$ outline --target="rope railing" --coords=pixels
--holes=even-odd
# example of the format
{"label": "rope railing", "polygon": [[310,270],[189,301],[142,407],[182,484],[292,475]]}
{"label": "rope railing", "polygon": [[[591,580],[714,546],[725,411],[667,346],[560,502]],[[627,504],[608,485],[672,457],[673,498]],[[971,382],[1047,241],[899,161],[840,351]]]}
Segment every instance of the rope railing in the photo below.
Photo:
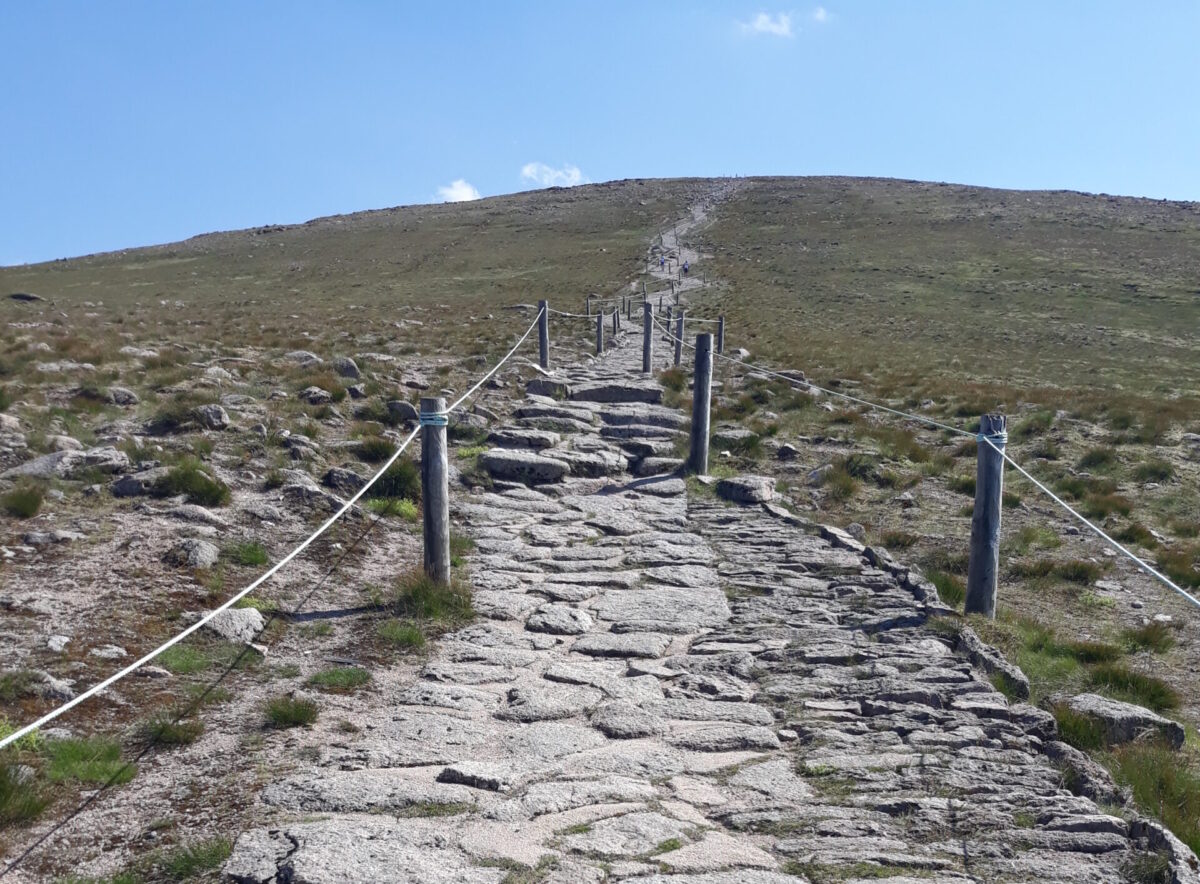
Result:
{"label": "rope railing", "polygon": [[[1117,541],[1101,528],[1080,513],[1034,476],[1005,451],[1001,436],[999,445],[993,435],[985,433],[973,433],[965,429],[946,424],[921,415],[906,412],[875,402],[817,385],[810,381],[742,361],[716,352],[716,358],[738,366],[747,371],[758,373],[786,381],[790,384],[807,388],[882,412],[916,422],[957,435],[971,438],[990,447],[1008,464],[1075,519],[1146,573],[1200,609],[1200,600]],[[694,345],[677,337],[652,316],[652,321],[670,340],[679,342],[693,350],[697,349]]]}
{"label": "rope railing", "polygon": [[[20,740],[126,677],[205,626],[270,579],[305,550],[348,512],[395,463],[421,431],[423,426],[419,425],[406,436],[383,466],[334,513],[278,562],[244,588],[192,624],[132,663],[27,725],[0,739],[0,750]],[[465,393],[441,413],[423,412],[427,417],[443,417],[457,409],[489,380],[514,354],[539,324],[543,315],[540,309],[537,317],[517,342],[499,362]]]}

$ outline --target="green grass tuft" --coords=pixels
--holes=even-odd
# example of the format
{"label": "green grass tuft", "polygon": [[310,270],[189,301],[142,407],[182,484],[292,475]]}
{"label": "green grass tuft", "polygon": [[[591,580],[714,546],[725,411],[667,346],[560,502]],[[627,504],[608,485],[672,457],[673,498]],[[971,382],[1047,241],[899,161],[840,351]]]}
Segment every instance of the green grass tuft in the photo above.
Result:
{"label": "green grass tuft", "polygon": [[1165,653],[1176,645],[1176,639],[1170,627],[1162,622],[1152,621],[1140,627],[1123,630],[1122,637],[1128,646],[1135,650],[1148,650],[1157,653]]}
{"label": "green grass tuft", "polygon": [[130,781],[137,772],[136,766],[122,762],[120,744],[112,738],[101,736],[47,741],[43,750],[47,759],[46,776],[53,782],[69,780],[101,785],[111,783],[116,786]]}
{"label": "green grass tuft", "polygon": [[419,650],[424,648],[426,644],[425,636],[419,627],[411,622],[395,619],[390,619],[380,624],[377,628],[377,635],[385,642],[403,650]]}
{"label": "green grass tuft", "polygon": [[1170,686],[1160,679],[1133,670],[1121,663],[1106,663],[1093,667],[1089,674],[1089,679],[1091,687],[1116,699],[1141,705],[1158,712],[1177,708],[1181,701],[1179,694]]}
{"label": "green grass tuft", "polygon": [[0,504],[7,513],[15,517],[24,519],[31,518],[39,512],[44,499],[44,490],[41,485],[31,480],[24,480],[15,487],[0,497]]}
{"label": "green grass tuft", "polygon": [[206,841],[175,848],[164,855],[160,863],[162,870],[171,881],[188,881],[197,879],[202,873],[217,870],[232,853],[232,842],[225,838],[218,837]]}
{"label": "green grass tuft", "polygon": [[229,558],[237,564],[244,566],[262,566],[268,564],[269,558],[266,548],[259,541],[246,541],[233,544],[226,552]]}
{"label": "green grass tuft", "polygon": [[317,718],[319,714],[319,709],[316,703],[310,700],[286,696],[273,699],[268,702],[266,709],[267,719],[269,726],[280,729],[311,725]]}
{"label": "green grass tuft", "polygon": [[170,712],[162,712],[153,716],[139,727],[139,735],[144,742],[165,746],[183,746],[192,744],[200,737],[204,730],[204,723],[197,719],[177,719],[177,715]]}
{"label": "green grass tuft", "polygon": [[371,674],[361,667],[336,667],[315,674],[308,679],[309,685],[325,691],[337,693],[348,693],[371,682]]}
{"label": "green grass tuft", "polygon": [[153,492],[156,496],[163,497],[186,495],[189,502],[203,506],[225,506],[229,501],[231,496],[229,488],[222,482],[205,471],[199,461],[194,458],[189,458],[171,468],[167,474],[154,485]]}
{"label": "green grass tuft", "polygon": [[421,499],[421,484],[418,466],[409,458],[402,455],[371,487],[366,493],[369,498],[380,499],[393,498],[406,499],[418,504]]}

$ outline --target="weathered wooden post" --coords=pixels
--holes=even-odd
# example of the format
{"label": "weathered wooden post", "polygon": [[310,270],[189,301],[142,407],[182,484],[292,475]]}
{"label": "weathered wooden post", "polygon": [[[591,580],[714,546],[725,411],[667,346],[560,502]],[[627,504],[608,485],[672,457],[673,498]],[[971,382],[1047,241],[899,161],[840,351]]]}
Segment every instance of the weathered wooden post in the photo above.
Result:
{"label": "weathered wooden post", "polygon": [[982,416],[977,442],[977,474],[971,533],[965,613],[981,613],[990,618],[994,618],[997,590],[1004,459],[1002,455],[1007,439],[1005,415],[987,414]]}
{"label": "weathered wooden post", "polygon": [[658,312],[661,314],[663,311],[663,297],[660,293],[658,300]]}
{"label": "weathered wooden post", "polygon": [[596,354],[601,355],[604,350],[604,317],[602,312],[596,313]]}
{"label": "weathered wooden post", "polygon": [[698,334],[696,340],[692,414],[688,470],[699,475],[706,475],[709,451],[710,409],[713,356],[712,352],[713,338],[711,333]]}
{"label": "weathered wooden post", "polygon": [[675,282],[672,278],[670,281],[670,289],[675,305],[679,305],[679,294],[676,289]]}
{"label": "weathered wooden post", "polygon": [[642,288],[643,300],[645,300],[647,293],[647,288],[645,278],[642,281]]}
{"label": "weathered wooden post", "polygon": [[652,368],[652,336],[653,320],[652,305],[648,300],[643,303],[643,348],[642,369],[643,373],[649,373]]}
{"label": "weathered wooden post", "polygon": [[588,295],[586,298],[586,303],[585,312],[587,316],[591,317],[591,306],[592,296]]}
{"label": "weathered wooden post", "polygon": [[685,311],[680,307],[676,307],[676,325],[674,347],[674,365],[678,367],[681,363],[684,329],[684,317]]}
{"label": "weathered wooden post", "polygon": [[620,309],[615,309],[612,318],[612,333],[614,336],[619,332],[620,324]]}
{"label": "weathered wooden post", "polygon": [[716,341],[716,350],[717,354],[723,354],[724,346],[725,320],[724,316],[720,315],[718,318],[718,325]]}
{"label": "weathered wooden post", "polygon": [[544,370],[549,370],[549,330],[548,319],[549,313],[548,300],[539,300],[539,361],[540,367]]}
{"label": "weathered wooden post", "polygon": [[420,399],[421,450],[421,468],[424,554],[424,571],[433,581],[444,584],[448,582],[451,575],[448,479],[446,399],[441,397],[432,398],[424,397]]}
{"label": "weathered wooden post", "polygon": [[632,305],[634,301],[632,295],[627,297],[626,304],[626,319],[632,320]]}

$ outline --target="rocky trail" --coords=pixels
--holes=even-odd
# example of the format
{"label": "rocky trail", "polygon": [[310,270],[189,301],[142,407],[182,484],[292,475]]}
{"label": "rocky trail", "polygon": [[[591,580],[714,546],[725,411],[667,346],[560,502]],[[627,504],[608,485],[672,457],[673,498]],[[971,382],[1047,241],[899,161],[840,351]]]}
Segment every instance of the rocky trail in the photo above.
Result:
{"label": "rocky trail", "polygon": [[[602,358],[560,368],[536,382],[481,462],[495,477],[494,490],[454,494],[454,519],[477,546],[468,561],[479,619],[437,643],[412,683],[364,697],[363,730],[322,746],[308,769],[271,782],[258,794],[260,826],[240,833],[223,872],[238,882],[642,882],[782,884],[803,880],[1119,882],[1146,851],[1170,850],[1176,881],[1197,881],[1187,850],[1156,824],[1111,814],[1112,786],[1103,770],[1055,738],[1055,720],[1044,710],[1007,698],[994,683],[1019,696],[1023,678],[957,623],[920,575],[834,528],[812,525],[771,502],[772,483],[750,477],[707,484],[677,477],[676,441],[687,416],[663,405],[660,385],[642,375],[639,332],[621,334]],[[669,349],[659,340],[655,364],[665,365]]]}

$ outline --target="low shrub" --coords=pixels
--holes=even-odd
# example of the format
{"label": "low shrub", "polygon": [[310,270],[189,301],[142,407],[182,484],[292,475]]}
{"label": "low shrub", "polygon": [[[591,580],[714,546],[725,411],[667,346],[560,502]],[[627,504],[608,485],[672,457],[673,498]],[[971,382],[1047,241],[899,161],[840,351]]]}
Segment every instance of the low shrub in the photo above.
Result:
{"label": "low shrub", "polygon": [[174,848],[163,856],[159,864],[163,872],[171,880],[180,882],[197,880],[202,873],[218,869],[232,853],[232,843],[229,839],[218,837],[206,841]]}
{"label": "low shrub", "polygon": [[425,647],[426,641],[425,637],[420,628],[411,622],[395,619],[390,619],[380,624],[377,629],[377,634],[383,641],[396,647],[407,650],[419,650]]}
{"label": "low shrub", "polygon": [[419,503],[421,499],[421,481],[418,467],[408,456],[402,456],[367,490],[367,496],[374,499],[391,498],[400,498]]}
{"label": "low shrub", "polygon": [[42,785],[28,776],[28,767],[18,763],[8,753],[0,755],[0,829],[15,825],[25,825],[35,820],[50,803],[53,798]]}
{"label": "low shrub", "polygon": [[1136,480],[1147,483],[1159,483],[1167,481],[1173,477],[1174,473],[1172,464],[1160,459],[1151,459],[1135,467],[1133,474]]}
{"label": "low shrub", "polygon": [[1140,673],[1120,663],[1106,663],[1094,667],[1089,674],[1090,685],[1117,699],[1124,700],[1158,711],[1174,709],[1180,705],[1180,696],[1174,689],[1160,679]]}
{"label": "low shrub", "polygon": [[315,674],[308,679],[308,684],[321,690],[336,693],[347,693],[365,685],[371,681],[371,674],[366,670],[359,667],[336,667]]}
{"label": "low shrub", "polygon": [[413,570],[398,580],[391,604],[397,615],[405,618],[451,624],[466,622],[475,616],[469,587],[456,579],[444,584],[436,582],[421,570]]}
{"label": "low shrub", "polygon": [[1109,759],[1111,769],[1117,782],[1129,787],[1138,806],[1146,813],[1159,816],[1171,831],[1194,851],[1200,851],[1200,773],[1192,766],[1181,763],[1179,754],[1167,746],[1157,742],[1134,742],[1114,749]]}
{"label": "low shrub", "polygon": [[929,580],[937,588],[940,599],[946,604],[952,607],[958,608],[962,606],[965,600],[966,592],[966,585],[960,578],[943,571],[935,570],[929,572],[927,576]]}
{"label": "low shrub", "polygon": [[204,506],[225,506],[231,498],[230,489],[222,482],[204,470],[200,462],[194,458],[188,458],[171,468],[165,476],[155,483],[152,490],[156,496],[163,497],[186,495],[188,502]]}
{"label": "low shrub", "polygon": [[368,463],[383,463],[391,457],[395,450],[395,444],[383,436],[369,436],[363,438],[356,447],[355,452],[360,459]]}
{"label": "low shrub", "polygon": [[266,709],[268,725],[274,728],[281,729],[310,725],[317,719],[319,712],[318,706],[311,700],[286,696],[273,699],[268,702]]}
{"label": "low shrub", "polygon": [[1134,650],[1147,650],[1159,653],[1164,653],[1170,650],[1176,643],[1176,639],[1171,628],[1166,624],[1155,620],[1136,628],[1129,628],[1123,631],[1122,638],[1129,647]]}
{"label": "low shrub", "polygon": [[1114,513],[1127,517],[1133,509],[1133,503],[1128,498],[1112,493],[1105,494],[1090,494],[1085,498],[1082,508],[1084,514],[1094,518],[1104,518]]}
{"label": "low shrub", "polygon": [[130,781],[137,772],[136,766],[122,761],[120,744],[114,739],[102,736],[47,741],[43,750],[47,760],[46,775],[50,781],[57,782],[72,780],[85,783],[118,785]]}
{"label": "low shrub", "polygon": [[1078,461],[1078,468],[1086,470],[1107,469],[1116,465],[1118,461],[1116,453],[1112,448],[1106,448],[1094,447],[1086,451]]}
{"label": "low shrub", "polygon": [[233,544],[227,551],[227,556],[237,564],[244,566],[261,566],[267,564],[269,558],[266,548],[258,541],[245,541]]}
{"label": "low shrub", "polygon": [[144,742],[162,746],[181,746],[193,744],[204,732],[204,725],[202,721],[195,719],[181,718],[177,715],[168,711],[156,714],[139,728],[139,735]]}
{"label": "low shrub", "polygon": [[40,484],[32,480],[23,480],[0,498],[0,504],[7,513],[15,517],[24,519],[31,518],[39,512],[44,499],[44,489]]}

